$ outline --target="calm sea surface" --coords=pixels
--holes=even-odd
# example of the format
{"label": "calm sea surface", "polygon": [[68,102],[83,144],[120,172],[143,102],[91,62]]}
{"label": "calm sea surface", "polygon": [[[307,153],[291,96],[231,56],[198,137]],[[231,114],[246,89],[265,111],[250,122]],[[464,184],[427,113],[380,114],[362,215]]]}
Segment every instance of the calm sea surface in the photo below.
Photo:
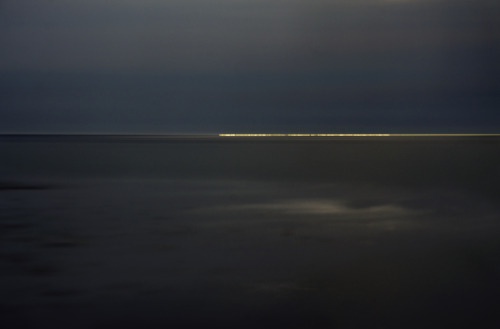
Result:
{"label": "calm sea surface", "polygon": [[500,138],[493,137],[224,138],[205,136],[0,136],[0,327],[5,328],[306,328],[444,328],[497,327],[500,323]]}

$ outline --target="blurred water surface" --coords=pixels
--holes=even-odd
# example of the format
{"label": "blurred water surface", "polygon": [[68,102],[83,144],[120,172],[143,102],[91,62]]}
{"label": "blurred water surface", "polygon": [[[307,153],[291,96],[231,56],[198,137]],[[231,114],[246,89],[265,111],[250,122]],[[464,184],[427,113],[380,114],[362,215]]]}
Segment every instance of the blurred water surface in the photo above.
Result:
{"label": "blurred water surface", "polygon": [[4,136],[0,138],[0,320],[4,327],[31,328],[156,328],[160,326],[195,328],[204,326],[254,328],[432,328],[498,325],[500,262],[500,168],[500,138],[303,138],[255,138],[98,136]]}

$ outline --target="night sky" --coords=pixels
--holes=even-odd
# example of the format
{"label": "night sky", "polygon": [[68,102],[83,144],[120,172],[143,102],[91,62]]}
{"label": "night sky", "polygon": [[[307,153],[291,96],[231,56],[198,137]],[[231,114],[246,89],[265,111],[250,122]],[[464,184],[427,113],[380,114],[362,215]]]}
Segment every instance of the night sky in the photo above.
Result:
{"label": "night sky", "polygon": [[136,0],[0,0],[0,133],[262,133],[499,133],[500,128],[500,1],[494,0]]}

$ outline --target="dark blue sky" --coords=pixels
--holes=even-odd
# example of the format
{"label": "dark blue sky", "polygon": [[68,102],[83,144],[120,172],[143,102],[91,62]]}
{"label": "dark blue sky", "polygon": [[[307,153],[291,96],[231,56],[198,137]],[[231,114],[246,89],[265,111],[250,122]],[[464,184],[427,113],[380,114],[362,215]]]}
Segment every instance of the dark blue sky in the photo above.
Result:
{"label": "dark blue sky", "polygon": [[129,133],[294,132],[328,133],[355,132],[416,132],[499,133],[500,126],[500,2],[493,0],[207,0],[2,0],[0,7],[0,132],[122,132]]}

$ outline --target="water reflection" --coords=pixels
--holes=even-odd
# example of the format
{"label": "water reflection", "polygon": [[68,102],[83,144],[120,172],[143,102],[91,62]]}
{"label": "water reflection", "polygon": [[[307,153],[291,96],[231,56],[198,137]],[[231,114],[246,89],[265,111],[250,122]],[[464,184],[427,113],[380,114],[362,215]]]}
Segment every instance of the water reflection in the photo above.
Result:
{"label": "water reflection", "polygon": [[356,208],[350,207],[337,201],[325,200],[302,200],[293,200],[281,201],[273,203],[232,205],[224,206],[216,210],[221,211],[264,212],[274,212],[278,214],[297,215],[329,215],[358,216],[377,216],[404,215],[411,211],[395,205],[388,204],[384,205],[371,206],[364,208]]}
{"label": "water reflection", "polygon": [[[454,206],[444,210],[429,201],[428,192],[407,189],[378,191],[376,203],[366,201],[367,187],[352,188],[344,198],[311,198],[316,192],[337,197],[344,186],[312,185],[291,192],[287,185],[238,181],[191,181],[122,181],[91,183],[72,188],[45,190],[15,190],[2,192],[2,303],[9,312],[7,319],[28,327],[33,324],[26,316],[40,324],[53,318],[56,327],[73,317],[83,319],[79,326],[179,324],[195,327],[205,321],[236,324],[251,327],[266,325],[293,329],[311,321],[319,327],[352,327],[382,324],[386,327],[398,327],[402,322],[456,324],[486,314],[496,302],[495,294],[500,267],[496,205],[485,202],[461,206],[468,196],[451,191],[447,201]],[[367,317],[357,317],[362,311]]]}
{"label": "water reflection", "polygon": [[[219,169],[202,168],[204,177],[133,177],[54,177],[42,183],[26,180],[19,183],[14,179],[0,186],[0,306],[2,327],[31,328],[87,328],[155,328],[161,326],[196,328],[203,326],[251,328],[414,328],[469,327],[477,324],[478,319],[498,324],[500,261],[500,228],[497,192],[483,180],[480,184],[476,179],[488,176],[494,183],[498,178],[480,158],[479,165],[484,171],[476,175],[477,167],[472,167],[469,177],[463,178],[461,164],[450,169],[442,182],[414,184],[415,178],[405,177],[398,164],[392,164],[395,178],[384,182],[385,173],[368,180],[361,179],[367,173],[362,166],[352,167],[361,174],[354,180],[337,179],[339,173],[326,173],[324,182],[307,173],[310,168],[301,165],[285,168],[289,173],[272,180],[263,179],[270,168],[279,167],[281,159],[261,168],[257,179],[248,173],[246,165],[234,168],[225,178],[219,177]],[[297,171],[298,179],[289,178],[292,171]],[[436,159],[440,163],[452,164],[445,159]],[[417,169],[412,167],[408,175],[413,175]],[[431,177],[439,177],[436,168]],[[346,147],[347,157],[354,157]]]}

